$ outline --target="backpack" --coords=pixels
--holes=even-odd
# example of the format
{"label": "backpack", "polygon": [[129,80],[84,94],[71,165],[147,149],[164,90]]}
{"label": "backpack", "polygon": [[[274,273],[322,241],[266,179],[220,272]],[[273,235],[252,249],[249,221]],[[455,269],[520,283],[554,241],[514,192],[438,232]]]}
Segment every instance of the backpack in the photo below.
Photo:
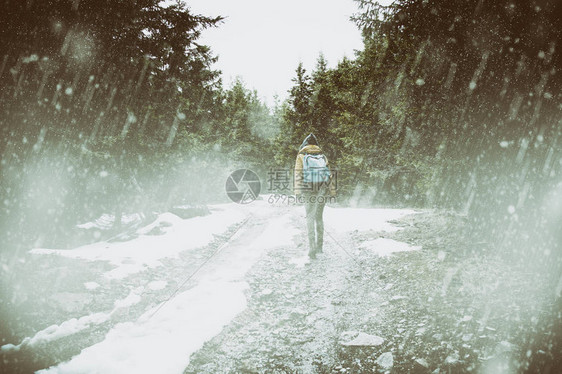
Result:
{"label": "backpack", "polygon": [[330,178],[330,171],[327,165],[327,161],[326,157],[322,154],[304,154],[303,161],[303,182],[308,183],[319,183],[328,182]]}

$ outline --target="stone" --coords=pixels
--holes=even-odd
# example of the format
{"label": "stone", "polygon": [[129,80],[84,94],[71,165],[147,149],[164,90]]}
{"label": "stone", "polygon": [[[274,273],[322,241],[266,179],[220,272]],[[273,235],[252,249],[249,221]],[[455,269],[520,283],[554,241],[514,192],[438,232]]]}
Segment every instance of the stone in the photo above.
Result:
{"label": "stone", "polygon": [[391,369],[393,366],[393,356],[391,352],[385,352],[378,357],[376,361],[377,365],[386,370]]}
{"label": "stone", "polygon": [[419,358],[415,360],[415,363],[420,366],[424,368],[429,368],[429,365],[427,361],[423,358]]}
{"label": "stone", "polygon": [[[345,346],[377,346],[381,345],[384,341],[383,337],[368,334],[361,332],[349,331],[342,333],[342,338],[343,342],[341,344]],[[350,337],[354,336],[354,338]]]}
{"label": "stone", "polygon": [[455,352],[451,354],[445,359],[445,363],[450,365],[452,364],[456,364],[459,360],[460,358],[458,353],[456,352]]}

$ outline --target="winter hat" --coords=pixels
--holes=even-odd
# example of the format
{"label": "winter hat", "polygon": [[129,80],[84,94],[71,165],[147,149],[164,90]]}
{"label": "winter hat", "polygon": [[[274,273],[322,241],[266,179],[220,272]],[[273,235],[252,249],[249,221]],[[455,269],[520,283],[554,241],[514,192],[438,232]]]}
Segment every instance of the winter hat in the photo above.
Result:
{"label": "winter hat", "polygon": [[309,145],[319,145],[316,136],[312,133],[310,133],[304,140],[299,149],[300,150],[306,146]]}

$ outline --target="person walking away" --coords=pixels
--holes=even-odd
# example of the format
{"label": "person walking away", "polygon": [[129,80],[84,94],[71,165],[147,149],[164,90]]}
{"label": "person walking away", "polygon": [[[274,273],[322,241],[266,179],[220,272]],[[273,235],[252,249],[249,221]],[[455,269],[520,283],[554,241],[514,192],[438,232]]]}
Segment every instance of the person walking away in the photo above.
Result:
{"label": "person walking away", "polygon": [[323,213],[325,205],[328,199],[335,199],[336,191],[333,175],[330,171],[327,158],[322,151],[318,144],[318,141],[315,135],[311,133],[304,140],[299,149],[295,164],[295,175],[294,186],[295,194],[299,203],[304,202],[306,214],[307,229],[309,244],[309,257],[315,259],[317,253],[321,253],[323,249],[323,236],[324,232]]}

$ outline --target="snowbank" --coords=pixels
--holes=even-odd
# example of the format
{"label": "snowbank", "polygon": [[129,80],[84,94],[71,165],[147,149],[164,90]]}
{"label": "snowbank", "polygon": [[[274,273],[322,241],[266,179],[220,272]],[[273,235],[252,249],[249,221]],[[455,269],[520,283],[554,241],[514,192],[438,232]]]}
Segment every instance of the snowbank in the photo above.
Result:
{"label": "snowbank", "polygon": [[206,341],[218,334],[235,316],[246,308],[244,293],[247,286],[244,282],[204,282],[190,290],[182,293],[174,298],[152,317],[154,310],[147,311],[138,321],[118,324],[107,334],[105,340],[84,350],[70,361],[37,373],[43,374],[120,373],[182,373],[189,362],[189,355],[198,349]]}
{"label": "snowbank", "polygon": [[[197,217],[184,220],[170,213],[161,214],[155,222],[138,230],[139,237],[129,241],[112,243],[100,242],[87,245],[70,250],[50,249],[33,249],[30,253],[39,254],[55,254],[67,257],[82,259],[90,261],[107,261],[117,267],[104,274],[109,279],[120,279],[148,268],[159,266],[161,259],[177,257],[180,252],[204,246],[208,244],[214,239],[214,235],[222,233],[230,226],[243,220],[246,216],[241,210],[234,208],[226,209],[215,207],[212,214],[202,217]],[[154,228],[161,228],[164,233],[160,235],[149,235]]]}
{"label": "snowbank", "polygon": [[[76,227],[84,229],[95,229],[106,230],[110,229],[113,225],[115,220],[115,216],[108,214],[103,214],[98,218],[93,221],[82,224],[76,225]],[[142,214],[136,213],[134,214],[124,214],[121,218],[121,224],[125,226],[134,223],[141,223],[143,218]]]}
{"label": "snowbank", "polygon": [[244,291],[249,288],[244,279],[246,273],[264,253],[267,249],[283,246],[293,245],[293,236],[299,232],[291,216],[286,215],[272,219],[252,221],[243,234],[235,236],[225,248],[205,266],[205,270],[192,279],[198,282],[194,287],[179,294],[167,302],[144,313],[137,321],[118,324],[106,335],[105,340],[86,349],[69,361],[39,372],[43,374],[118,373],[181,373],[189,363],[190,355],[202,347],[204,343],[220,333],[224,326],[228,325],[235,316],[246,309],[247,303]]}
{"label": "snowbank", "polygon": [[113,311],[95,313],[78,318],[72,318],[57,325],[52,325],[38,332],[32,337],[27,337],[18,345],[9,344],[3,345],[0,349],[1,352],[13,351],[17,351],[23,346],[33,346],[48,343],[64,337],[72,335],[91,327],[97,325],[104,323],[110,319],[113,313],[121,309],[129,307],[140,302],[143,288],[141,287],[131,291],[127,297],[121,300],[115,300]]}

